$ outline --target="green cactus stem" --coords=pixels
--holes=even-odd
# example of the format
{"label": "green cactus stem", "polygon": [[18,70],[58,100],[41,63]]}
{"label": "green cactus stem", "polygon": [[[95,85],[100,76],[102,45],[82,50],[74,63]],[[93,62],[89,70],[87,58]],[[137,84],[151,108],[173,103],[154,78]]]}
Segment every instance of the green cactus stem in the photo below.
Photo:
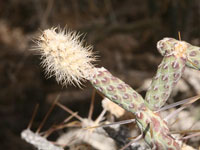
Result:
{"label": "green cactus stem", "polygon": [[145,101],[146,105],[152,110],[154,110],[154,111],[159,109],[165,104],[171,93],[173,88],[177,83],[182,75],[183,72],[185,67],[185,59],[181,57],[177,57],[173,55],[168,55],[164,57],[161,63],[158,67],[157,73],[156,73],[155,77],[153,77],[151,84],[146,94]]}
{"label": "green cactus stem", "polygon": [[119,79],[115,77],[108,71],[104,68],[95,68],[94,75],[90,80],[90,81],[95,88],[112,101],[116,103],[126,110],[131,112],[136,115],[136,122],[142,133],[144,133],[149,125],[149,129],[150,128],[146,133],[144,138],[147,143],[153,148],[160,150],[170,150],[168,149],[175,150],[179,150],[180,148],[179,144],[170,136],[169,130],[165,122],[161,119],[159,115],[153,112],[144,104],[144,100],[140,94],[139,94],[128,85]]}
{"label": "green cactus stem", "polygon": [[121,80],[115,77],[111,74],[110,75],[109,71],[102,67],[103,68],[95,68],[94,74],[95,73],[94,77],[92,77],[90,81],[91,81],[92,85],[100,92],[103,94],[109,99],[121,106],[123,105],[123,108],[127,110],[129,110],[131,109],[133,113],[137,113],[135,112],[139,111],[139,105],[140,107],[143,103],[144,105],[144,100],[141,95],[140,95],[128,85],[126,84]]}
{"label": "green cactus stem", "polygon": [[187,61],[186,65],[191,68],[198,70],[200,70],[200,47],[189,45],[191,44],[188,44],[188,48],[186,52],[187,54]]}
{"label": "green cactus stem", "polygon": [[146,110],[144,106],[143,109],[143,110],[137,112],[136,115],[136,122],[138,126],[142,132],[145,132],[149,124],[149,129],[146,133],[144,138],[147,144],[148,143],[152,148],[152,149],[161,150],[179,150],[181,149],[179,143],[170,135],[168,127],[165,121],[162,121],[164,120],[160,118],[159,114],[157,114],[152,111],[146,107]]}

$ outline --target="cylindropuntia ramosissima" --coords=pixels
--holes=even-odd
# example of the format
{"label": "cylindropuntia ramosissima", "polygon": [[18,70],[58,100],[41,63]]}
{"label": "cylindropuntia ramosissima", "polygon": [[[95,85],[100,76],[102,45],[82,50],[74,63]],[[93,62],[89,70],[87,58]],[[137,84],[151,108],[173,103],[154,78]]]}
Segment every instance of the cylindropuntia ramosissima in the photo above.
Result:
{"label": "cylindropuntia ramosissima", "polygon": [[158,67],[158,68],[157,72],[155,76],[152,80],[151,84],[146,94],[145,98],[146,102],[145,102],[151,110],[157,110],[161,108],[166,102],[170,95],[172,91],[172,90],[177,83],[181,77],[185,67],[186,59],[186,53],[187,47],[188,45],[184,42],[179,42],[177,41],[172,44],[174,45],[164,44],[166,43],[166,39],[159,41],[157,45],[158,50],[164,55],[164,57],[161,63]]}
{"label": "cylindropuntia ramosissima", "polygon": [[[146,97],[146,101],[134,90],[128,85],[119,79],[113,76],[109,71],[104,68],[96,68],[90,63],[95,60],[90,47],[84,48],[82,43],[78,39],[77,34],[72,32],[64,31],[57,34],[54,28],[49,30],[45,30],[38,40],[38,48],[42,56],[43,65],[46,69],[46,72],[56,77],[57,81],[65,85],[69,83],[81,85],[81,80],[89,80],[95,88],[105,96],[125,109],[135,114],[136,116],[136,121],[138,126],[144,134],[144,139],[152,148],[159,149],[163,149],[179,150],[180,146],[170,134],[166,122],[162,120],[159,114],[154,113],[153,110],[162,107],[165,103],[171,92],[173,87],[181,76],[184,69],[185,63],[188,64],[187,57],[188,53],[187,52],[188,46],[185,42],[175,41],[173,46],[167,44],[169,38],[159,42],[158,44],[160,52],[165,56],[150,87]],[[157,100],[152,98],[158,96],[162,96],[166,91],[167,93],[164,99]],[[155,92],[156,86],[160,86],[162,90],[160,93]],[[169,85],[169,89],[167,92],[164,85]],[[194,62],[194,58],[190,60]]]}

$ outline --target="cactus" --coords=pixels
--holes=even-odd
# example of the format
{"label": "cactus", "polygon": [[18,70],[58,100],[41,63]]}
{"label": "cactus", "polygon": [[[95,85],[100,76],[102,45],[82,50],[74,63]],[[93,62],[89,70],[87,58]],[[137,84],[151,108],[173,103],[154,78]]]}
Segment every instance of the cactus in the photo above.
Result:
{"label": "cactus", "polygon": [[[161,108],[165,103],[169,97],[171,92],[173,88],[177,83],[180,78],[181,77],[184,70],[186,61],[186,57],[185,53],[186,53],[187,46],[185,42],[173,43],[173,45],[164,44],[166,43],[165,39],[158,42],[158,50],[164,55],[165,55],[161,63],[158,67],[158,68],[157,72],[155,76],[152,80],[151,84],[146,94],[145,100],[147,100],[145,102],[150,109],[153,110],[157,110]],[[167,40],[170,41],[170,40],[171,39]]]}
{"label": "cactus", "polygon": [[178,144],[173,138],[169,136],[169,130],[166,124],[160,117],[160,116],[152,111],[144,104],[144,100],[140,94],[139,94],[128,85],[119,79],[115,77],[108,71],[104,68],[96,68],[96,73],[90,81],[95,88],[108,98],[119,105],[126,110],[131,112],[135,114],[136,116],[136,122],[138,126],[142,132],[145,132],[148,126],[149,123],[150,126],[150,130],[148,130],[144,137],[146,142],[153,148],[154,147],[158,149],[170,149],[170,148],[175,150],[180,149],[180,148]]}
{"label": "cactus", "polygon": [[[38,49],[42,56],[43,63],[42,63],[45,68],[47,73],[56,77],[56,80],[64,85],[71,83],[80,85],[82,81],[89,80],[95,88],[105,96],[125,109],[135,114],[137,124],[144,136],[145,142],[155,149],[179,150],[180,146],[172,136],[170,135],[168,127],[165,121],[156,113],[152,111],[161,107],[165,103],[171,92],[173,87],[177,82],[181,76],[186,62],[186,51],[188,45],[184,42],[174,42],[173,47],[167,38],[167,40],[158,42],[158,50],[164,55],[164,59],[158,69],[156,77],[153,80],[146,97],[146,101],[134,90],[128,85],[119,79],[113,76],[109,71],[104,68],[97,68],[90,63],[95,60],[91,51],[90,47],[83,48],[82,43],[78,41],[77,35],[72,32],[65,31],[60,33],[56,33],[54,28],[50,30],[45,30],[38,40]],[[163,96],[165,97],[159,100],[153,99],[155,95],[161,98],[165,92],[168,94]],[[158,87],[160,91],[155,91],[156,87]],[[165,88],[165,86],[169,85],[169,89]]]}

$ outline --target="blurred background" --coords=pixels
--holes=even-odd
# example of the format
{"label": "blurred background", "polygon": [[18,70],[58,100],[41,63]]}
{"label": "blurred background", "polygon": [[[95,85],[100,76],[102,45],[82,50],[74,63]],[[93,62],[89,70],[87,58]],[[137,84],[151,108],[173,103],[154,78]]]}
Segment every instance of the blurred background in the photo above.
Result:
{"label": "blurred background", "polygon": [[[44,29],[53,27],[68,28],[82,33],[87,44],[93,45],[94,51],[99,56],[97,66],[103,66],[109,70],[115,75],[129,84],[144,96],[146,91],[148,82],[156,72],[158,66],[162,59],[156,48],[156,42],[165,37],[172,37],[178,39],[178,30],[181,34],[181,39],[199,47],[200,45],[200,0],[101,0],[0,0],[0,149],[17,150],[34,149],[20,139],[20,132],[26,128],[31,117],[34,108],[37,103],[40,105],[38,113],[32,127],[33,131],[37,128],[55,97],[60,94],[60,102],[77,112],[83,117],[87,116],[93,89],[89,83],[85,83],[82,89],[73,86],[63,87],[57,84],[54,78],[47,79],[44,71],[40,64],[40,56],[36,55],[34,51],[30,51],[35,46],[34,39],[38,37]],[[200,89],[200,77],[196,76],[194,84],[188,80],[190,72],[187,77],[183,78],[181,87],[176,89],[169,101],[169,103],[196,95]],[[63,120],[68,114],[60,109],[55,108],[42,130],[49,128],[51,124]],[[94,107],[94,119],[101,111],[101,97],[97,95]],[[200,112],[198,108],[197,112]]]}

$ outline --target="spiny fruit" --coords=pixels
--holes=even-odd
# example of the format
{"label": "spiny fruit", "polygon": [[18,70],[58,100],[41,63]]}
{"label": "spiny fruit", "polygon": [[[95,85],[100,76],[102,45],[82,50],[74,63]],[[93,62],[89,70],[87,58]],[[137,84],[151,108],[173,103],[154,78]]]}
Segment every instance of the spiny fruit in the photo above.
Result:
{"label": "spiny fruit", "polygon": [[94,54],[93,54],[91,46],[84,47],[83,42],[79,40],[79,35],[75,32],[66,30],[60,31],[57,33],[55,28],[51,29],[48,29],[44,31],[37,41],[38,47],[35,49],[39,51],[42,56],[41,58],[43,67],[46,69],[46,73],[51,76],[55,76],[56,79],[58,83],[62,83],[62,85],[73,84],[80,85],[82,80],[83,81],[86,79],[90,76],[90,70],[94,67],[92,64],[95,60]]}

